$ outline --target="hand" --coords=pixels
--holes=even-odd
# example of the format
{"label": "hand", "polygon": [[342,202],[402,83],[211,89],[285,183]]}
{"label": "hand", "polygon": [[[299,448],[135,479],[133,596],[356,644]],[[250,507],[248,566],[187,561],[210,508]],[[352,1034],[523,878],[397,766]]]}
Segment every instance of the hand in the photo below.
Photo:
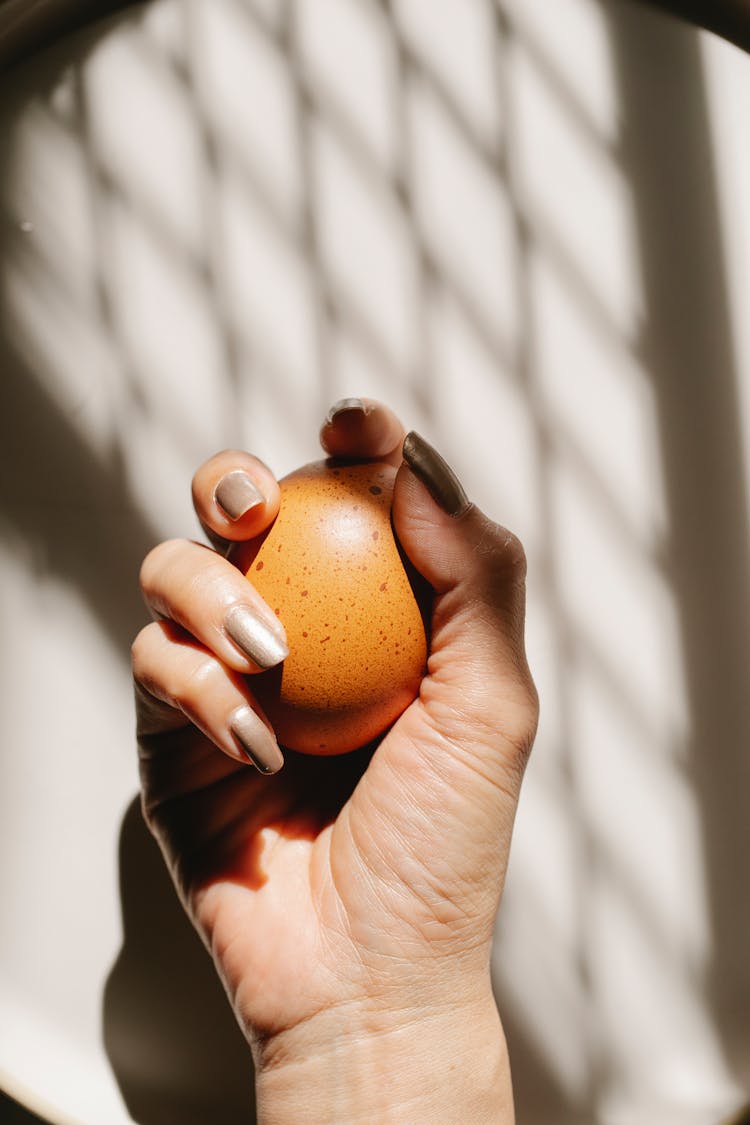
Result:
{"label": "hand", "polygon": [[[282,659],[286,650],[280,625],[241,573],[222,554],[186,541],[170,541],[152,550],[141,568],[144,595],[157,620],[142,631],[133,645],[144,812],[172,873],[182,901],[212,955],[254,1053],[261,1121],[512,1121],[508,1060],[488,977],[490,948],[522,777],[536,729],[537,699],[524,654],[525,564],[519,541],[469,504],[459,484],[432,448],[405,430],[382,405],[349,399],[329,416],[320,437],[328,454],[387,459],[399,466],[393,500],[393,523],[405,552],[435,590],[429,665],[419,696],[377,746],[332,759],[285,753],[284,764],[272,733],[255,711],[252,673]],[[193,482],[197,515],[215,543],[246,540],[270,525],[278,510],[279,488],[267,467],[247,454],[224,452],[202,466]],[[248,754],[266,771],[279,770],[267,777],[248,765]]]}

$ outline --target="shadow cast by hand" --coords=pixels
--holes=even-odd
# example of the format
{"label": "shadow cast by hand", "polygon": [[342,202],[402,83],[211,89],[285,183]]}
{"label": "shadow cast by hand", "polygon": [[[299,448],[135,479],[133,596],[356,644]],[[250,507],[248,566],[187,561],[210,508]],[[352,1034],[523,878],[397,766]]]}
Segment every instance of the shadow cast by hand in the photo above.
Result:
{"label": "shadow cast by hand", "polygon": [[[134,798],[125,815],[120,836],[120,889],[123,918],[123,946],[106,984],[103,1009],[103,1038],[108,1057],[131,1117],[142,1125],[199,1125],[209,1120],[216,1125],[247,1125],[255,1120],[251,1055],[208,954],[182,909],[162,856],[143,819],[139,800]],[[217,785],[228,796],[227,785],[253,788],[259,782],[269,788],[284,781],[284,819],[275,820],[276,802],[265,803],[266,818],[246,830],[242,846],[233,838],[231,851],[242,852],[242,871],[234,871],[230,856],[221,851],[222,877],[258,887],[265,879],[253,839],[268,820],[289,838],[313,838],[325,824],[332,821],[357,784],[375,748],[370,746],[342,758],[322,759],[286,752],[286,765],[277,778],[260,779],[249,767],[238,777],[231,773]],[[216,871],[204,871],[205,878],[216,877]],[[223,758],[212,751],[221,768]]]}
{"label": "shadow cast by hand", "polygon": [[143,820],[138,799],[134,799],[124,816],[120,838],[120,887],[123,916],[123,946],[106,982],[103,1006],[103,1035],[106,1052],[131,1117],[142,1125],[201,1125],[209,1120],[217,1125],[251,1125],[255,1121],[252,1058],[206,950],[183,912],[158,848]]}

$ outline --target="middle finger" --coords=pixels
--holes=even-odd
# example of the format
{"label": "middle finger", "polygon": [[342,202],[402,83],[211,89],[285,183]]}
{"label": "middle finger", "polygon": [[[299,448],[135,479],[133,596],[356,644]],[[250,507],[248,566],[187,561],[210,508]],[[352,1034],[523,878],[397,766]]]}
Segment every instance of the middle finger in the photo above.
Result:
{"label": "middle finger", "polygon": [[270,668],[284,661],[289,652],[282,623],[241,572],[228,561],[205,546],[191,541],[177,539],[161,543],[148,554],[141,568],[141,585],[147,605],[156,618],[167,618],[179,624],[214,653],[227,666],[238,672],[251,673]]}

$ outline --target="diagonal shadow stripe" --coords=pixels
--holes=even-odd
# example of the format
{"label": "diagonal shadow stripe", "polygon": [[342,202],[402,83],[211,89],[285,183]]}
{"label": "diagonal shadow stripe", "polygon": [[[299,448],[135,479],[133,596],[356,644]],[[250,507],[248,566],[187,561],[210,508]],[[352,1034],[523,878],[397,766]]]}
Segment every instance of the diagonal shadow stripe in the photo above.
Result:
{"label": "diagonal shadow stripe", "polygon": [[750,791],[750,697],[746,675],[750,662],[750,543],[736,364],[733,349],[709,123],[697,36],[655,19],[645,44],[642,19],[625,4],[612,3],[609,10],[624,111],[623,158],[634,190],[648,318],[640,345],[647,369],[653,373],[670,517],[670,545],[666,569],[674,590],[680,615],[692,727],[689,745],[690,769],[702,824],[713,951],[707,979],[708,998],[725,1056],[739,1079],[747,1081],[747,1032],[750,1003],[750,913],[746,861],[750,848],[747,796]]}
{"label": "diagonal shadow stripe", "polygon": [[126,658],[132,637],[147,617],[138,586],[138,573],[143,556],[161,537],[139,511],[128,489],[123,467],[115,451],[107,462],[96,456],[37,382],[35,376],[5,338],[0,341],[0,520],[28,545],[31,564],[40,575],[53,575],[77,589],[107,633],[114,647]]}
{"label": "diagonal shadow stripe", "polygon": [[92,20],[98,19],[131,5],[133,0],[0,0],[0,74],[22,62],[35,52],[48,46],[61,36],[72,33]]}
{"label": "diagonal shadow stripe", "polygon": [[103,996],[102,1037],[112,1070],[133,1120],[148,1125],[200,1125],[209,1121],[214,1125],[255,1125],[253,1070],[248,1048],[208,954],[184,913],[160,853],[143,820],[138,798],[128,806],[121,826],[119,869],[124,938],[118,957],[109,974]]}
{"label": "diagonal shadow stripe", "polygon": [[640,0],[640,3],[659,8],[681,19],[688,20],[729,40],[745,50],[750,50],[750,9],[744,0]]}

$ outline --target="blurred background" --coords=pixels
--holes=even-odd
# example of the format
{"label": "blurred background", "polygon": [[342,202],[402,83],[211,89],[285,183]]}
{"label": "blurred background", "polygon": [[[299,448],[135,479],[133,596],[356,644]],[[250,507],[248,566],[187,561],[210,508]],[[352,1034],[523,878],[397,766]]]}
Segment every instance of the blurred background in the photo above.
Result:
{"label": "blurred background", "polygon": [[245,446],[282,474],[317,456],[316,429],[336,397],[366,394],[385,399],[447,455],[475,501],[522,536],[529,556],[529,655],[542,701],[542,720],[520,810],[492,970],[512,1055],[520,1125],[712,1125],[750,1099],[750,547],[750,321],[744,307],[750,281],[750,59],[726,44],[622,0],[153,0],[87,26],[5,71],[0,81],[0,619],[2,623],[0,822],[0,1087],[48,1121],[66,1125],[238,1125],[252,1119],[252,1076],[246,1051],[205,953],[185,921],[138,811],[128,645],[145,617],[136,582],[142,555],[164,536],[198,534],[188,492],[193,468],[220,447]]}

